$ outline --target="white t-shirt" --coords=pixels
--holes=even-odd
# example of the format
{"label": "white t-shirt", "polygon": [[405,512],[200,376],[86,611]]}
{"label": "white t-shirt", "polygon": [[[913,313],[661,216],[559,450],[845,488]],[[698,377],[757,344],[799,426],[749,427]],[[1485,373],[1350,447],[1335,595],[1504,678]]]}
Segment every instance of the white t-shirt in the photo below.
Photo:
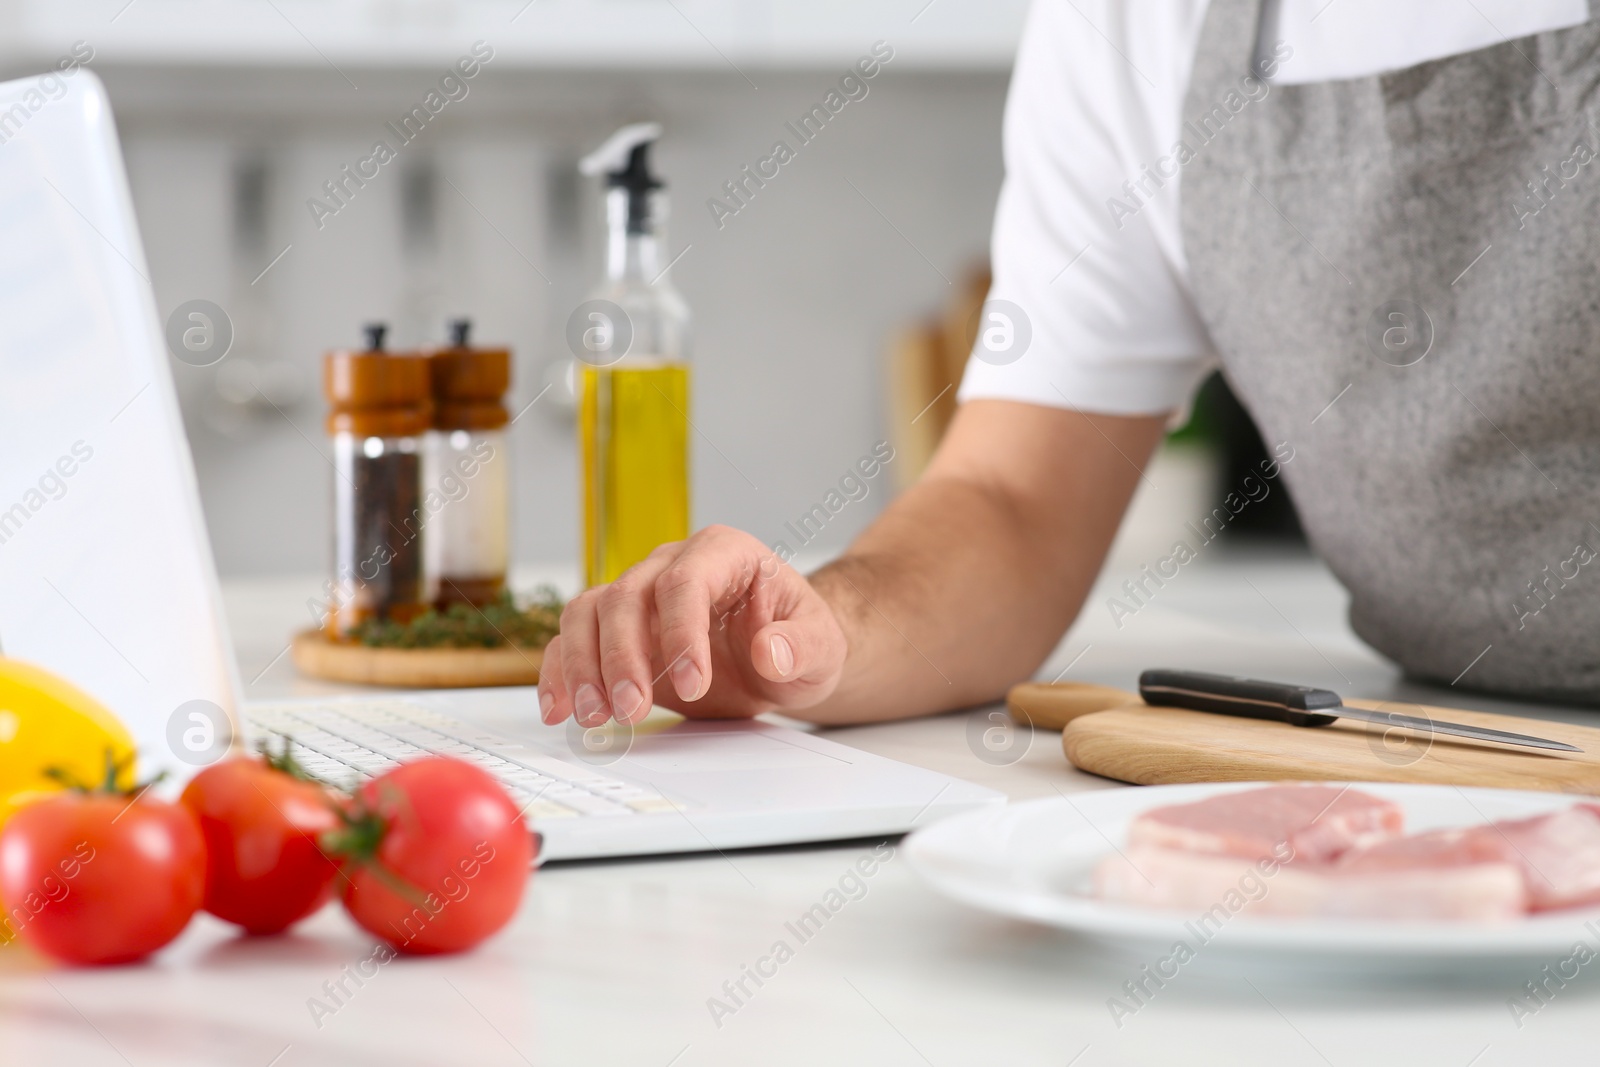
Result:
{"label": "white t-shirt", "polygon": [[[1181,407],[1213,363],[1210,341],[1194,306],[1179,225],[1180,168],[1171,161],[1183,120],[1183,104],[1208,0],[1034,0],[1022,38],[1004,119],[1005,177],[991,239],[994,280],[991,309],[964,377],[960,399],[999,398],[1113,414],[1157,414]],[[1288,51],[1263,93],[1275,86],[1368,76],[1583,22],[1590,16],[1585,0],[1266,0],[1257,55]],[[1134,186],[1148,166],[1173,175],[1151,196]]]}

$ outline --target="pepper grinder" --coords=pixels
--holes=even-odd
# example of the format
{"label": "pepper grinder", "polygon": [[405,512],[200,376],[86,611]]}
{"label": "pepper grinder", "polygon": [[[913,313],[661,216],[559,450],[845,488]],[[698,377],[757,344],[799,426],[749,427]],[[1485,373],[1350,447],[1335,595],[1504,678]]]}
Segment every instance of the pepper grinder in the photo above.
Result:
{"label": "pepper grinder", "polygon": [[422,490],[422,452],[431,414],[429,363],[421,358],[384,351],[385,325],[377,323],[366,326],[366,350],[332,350],[324,356],[323,385],[330,408],[326,425],[334,454],[334,594],[324,626],[333,639],[348,637],[352,629],[372,619],[406,622],[426,610]]}

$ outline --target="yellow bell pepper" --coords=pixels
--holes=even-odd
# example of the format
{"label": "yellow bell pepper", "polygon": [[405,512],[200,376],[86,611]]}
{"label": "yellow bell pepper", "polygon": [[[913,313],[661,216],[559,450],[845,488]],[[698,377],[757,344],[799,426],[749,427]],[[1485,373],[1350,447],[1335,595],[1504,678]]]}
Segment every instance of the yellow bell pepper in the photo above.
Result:
{"label": "yellow bell pepper", "polygon": [[108,760],[118,765],[117,785],[129,789],[135,780],[134,758],[135,741],[124,725],[100,702],[67,681],[37,666],[12,658],[0,657],[0,826],[18,807],[60,791],[65,786],[46,772],[56,769],[68,780],[96,787],[106,781]]}

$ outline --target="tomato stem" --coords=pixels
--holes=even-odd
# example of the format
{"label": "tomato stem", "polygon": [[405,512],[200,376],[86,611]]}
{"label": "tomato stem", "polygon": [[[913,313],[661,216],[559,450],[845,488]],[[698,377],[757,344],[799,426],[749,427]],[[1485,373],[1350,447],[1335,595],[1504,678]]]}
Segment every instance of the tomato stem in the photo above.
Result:
{"label": "tomato stem", "polygon": [[105,754],[105,776],[98,787],[85,782],[69,769],[59,766],[44,767],[43,775],[73,792],[81,794],[100,794],[130,797],[139,794],[165,779],[168,772],[162,771],[143,782],[133,781],[125,790],[117,784],[133,766],[137,753],[131,750],[120,759],[116,757],[114,749],[107,747]]}
{"label": "tomato stem", "polygon": [[320,785],[324,785],[309,774],[292,753],[293,737],[285,735],[280,750],[275,755],[270,749],[270,741],[264,737],[258,742],[257,749],[266,765],[272,769],[288,775],[298,780],[313,782]]}
{"label": "tomato stem", "polygon": [[341,810],[340,817],[343,825],[340,829],[325,831],[318,840],[324,851],[345,859],[364,863],[376,861],[376,852],[383,839],[387,826],[380,814],[360,808],[355,814]]}
{"label": "tomato stem", "polygon": [[[376,878],[397,895],[419,907],[426,907],[428,894],[387,868],[377,857],[377,852],[389,829],[389,821],[377,810],[359,801],[352,810],[340,809],[338,813],[343,825],[340,829],[327,831],[320,835],[319,844],[324,853],[341,861],[341,865],[355,865],[368,868]],[[404,801],[404,795],[395,793],[399,800]]]}

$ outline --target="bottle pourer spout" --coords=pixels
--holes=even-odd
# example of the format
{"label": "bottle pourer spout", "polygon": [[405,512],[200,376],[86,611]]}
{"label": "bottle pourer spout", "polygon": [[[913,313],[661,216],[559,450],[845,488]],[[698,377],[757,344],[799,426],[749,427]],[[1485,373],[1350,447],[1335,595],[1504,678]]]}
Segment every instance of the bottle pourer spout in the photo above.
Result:
{"label": "bottle pourer spout", "polygon": [[587,176],[604,175],[608,188],[622,188],[628,192],[627,228],[630,233],[645,233],[650,217],[650,193],[663,187],[663,183],[650,171],[649,148],[661,136],[662,126],[657,122],[630,124],[617,131],[603,144],[580,162],[580,171]]}
{"label": "bottle pourer spout", "polygon": [[453,347],[460,348],[468,348],[472,321],[466,317],[452,320],[449,324],[449,331]]}
{"label": "bottle pourer spout", "polygon": [[388,328],[385,323],[370,323],[364,326],[364,331],[368,350],[379,352],[384,351],[385,338]]}

